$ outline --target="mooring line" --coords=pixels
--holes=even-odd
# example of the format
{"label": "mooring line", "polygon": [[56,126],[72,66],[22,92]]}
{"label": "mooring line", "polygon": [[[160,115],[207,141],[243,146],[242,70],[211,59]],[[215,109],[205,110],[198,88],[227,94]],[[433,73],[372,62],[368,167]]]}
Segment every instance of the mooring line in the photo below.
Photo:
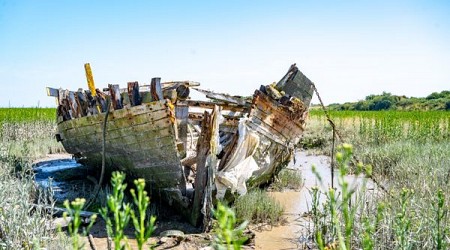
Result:
{"label": "mooring line", "polygon": [[[323,102],[321,97],[314,83],[312,83],[312,85],[321,105],[326,117],[332,128],[333,131],[332,152],[331,166],[332,188],[335,188],[333,187],[334,181],[334,162],[335,140],[336,135],[337,137],[342,143],[346,143],[345,142],[342,138],[343,138],[336,127],[335,124],[331,118],[326,107]],[[373,174],[372,172],[368,177],[382,190],[392,198],[393,197],[391,193],[377,180]],[[353,154],[352,156],[353,160],[357,162],[362,162]]]}
{"label": "mooring line", "polygon": [[106,103],[107,107],[105,117],[103,121],[102,132],[102,165],[100,178],[98,182],[94,191],[94,196],[87,202],[86,209],[89,208],[97,197],[102,184],[104,178],[105,166],[105,158],[106,138],[106,127],[107,121],[109,114],[111,103],[110,99],[106,98]]}

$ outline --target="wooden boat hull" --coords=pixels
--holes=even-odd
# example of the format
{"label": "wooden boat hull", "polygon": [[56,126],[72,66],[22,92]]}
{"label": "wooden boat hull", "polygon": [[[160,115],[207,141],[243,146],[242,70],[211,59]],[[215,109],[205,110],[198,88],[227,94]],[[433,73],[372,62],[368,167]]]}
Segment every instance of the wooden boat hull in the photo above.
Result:
{"label": "wooden boat hull", "polygon": [[[163,100],[132,107],[128,107],[110,112],[106,126],[106,141],[105,154],[107,169],[125,171],[131,178],[144,178],[152,188],[171,188],[184,189],[185,180],[176,143],[176,127],[173,107],[167,101]],[[88,165],[101,167],[102,145],[102,129],[105,113],[58,122],[58,134],[64,147],[67,152],[83,159]]]}

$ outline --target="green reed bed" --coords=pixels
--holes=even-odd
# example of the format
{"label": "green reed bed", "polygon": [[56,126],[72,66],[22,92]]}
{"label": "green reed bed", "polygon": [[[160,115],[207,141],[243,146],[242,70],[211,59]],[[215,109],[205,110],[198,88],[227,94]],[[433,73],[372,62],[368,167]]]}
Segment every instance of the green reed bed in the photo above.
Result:
{"label": "green reed bed", "polygon": [[61,144],[56,141],[54,137],[56,126],[56,113],[55,109],[47,108],[0,108],[0,157],[5,158],[25,159],[30,161],[44,156],[49,153],[55,153],[64,152]]}
{"label": "green reed bed", "polygon": [[43,121],[47,121],[56,122],[56,108],[0,108],[0,123],[7,122],[28,122]]}
{"label": "green reed bed", "polygon": [[[330,116],[340,130],[346,131],[350,130],[350,139],[360,140],[364,143],[375,144],[380,144],[395,141],[411,140],[424,142],[427,141],[447,141],[450,137],[450,116],[449,112],[443,111],[330,111]],[[329,126],[323,111],[314,110],[310,114],[310,120],[319,120],[322,126]]]}

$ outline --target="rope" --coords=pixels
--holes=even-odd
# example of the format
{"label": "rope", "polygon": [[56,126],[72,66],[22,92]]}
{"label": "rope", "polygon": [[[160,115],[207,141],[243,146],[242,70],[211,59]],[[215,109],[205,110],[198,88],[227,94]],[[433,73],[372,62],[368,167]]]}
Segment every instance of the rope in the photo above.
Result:
{"label": "rope", "polygon": [[99,191],[103,182],[105,169],[105,160],[106,136],[106,127],[107,121],[109,114],[111,103],[110,99],[106,99],[106,103],[107,107],[105,117],[103,121],[102,132],[102,165],[100,178],[98,183],[94,191],[94,196],[92,196],[88,203],[87,201],[86,209],[90,207],[95,199],[97,198]]}
{"label": "rope", "polygon": [[[343,143],[346,142],[341,138],[343,138],[337,129],[329,114],[327,109],[323,102],[321,97],[314,83],[312,83],[312,85],[321,105],[327,119],[331,126],[333,130],[332,152],[331,174],[332,178],[332,187],[333,189],[334,180],[333,182],[334,176],[334,158],[335,140],[336,135],[338,139]],[[391,197],[393,197],[392,196],[388,190],[378,181],[372,173],[369,177],[378,187]],[[354,154],[353,156],[353,160],[357,162],[360,162]]]}

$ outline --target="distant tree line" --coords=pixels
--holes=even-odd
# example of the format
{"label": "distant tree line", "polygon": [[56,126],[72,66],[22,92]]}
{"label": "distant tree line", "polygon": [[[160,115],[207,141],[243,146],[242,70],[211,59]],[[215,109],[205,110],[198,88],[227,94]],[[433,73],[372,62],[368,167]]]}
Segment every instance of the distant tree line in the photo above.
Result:
{"label": "distant tree line", "polygon": [[342,104],[331,104],[327,107],[332,110],[349,110],[368,111],[391,110],[445,110],[450,111],[450,91],[446,90],[439,93],[435,92],[425,97],[410,97],[393,95],[390,93],[384,92],[379,95],[369,95],[363,100],[355,102],[349,102]]}

